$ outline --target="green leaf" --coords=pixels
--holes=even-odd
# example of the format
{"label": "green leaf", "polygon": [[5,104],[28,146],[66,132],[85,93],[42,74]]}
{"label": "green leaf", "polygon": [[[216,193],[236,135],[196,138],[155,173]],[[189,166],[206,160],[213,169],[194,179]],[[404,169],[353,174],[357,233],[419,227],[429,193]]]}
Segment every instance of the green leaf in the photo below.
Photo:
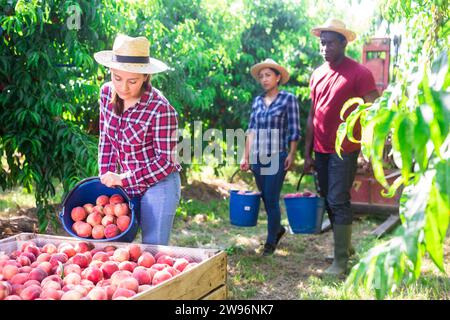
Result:
{"label": "green leaf", "polygon": [[347,134],[347,124],[346,122],[342,122],[339,126],[336,134],[335,149],[338,156],[342,159],[341,153],[342,149],[342,147],[341,146]]}

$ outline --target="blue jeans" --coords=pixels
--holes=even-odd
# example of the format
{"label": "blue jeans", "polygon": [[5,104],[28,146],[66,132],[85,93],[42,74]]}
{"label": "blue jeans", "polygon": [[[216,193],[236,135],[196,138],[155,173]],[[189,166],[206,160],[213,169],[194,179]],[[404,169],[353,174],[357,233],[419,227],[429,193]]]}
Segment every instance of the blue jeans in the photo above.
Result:
{"label": "blue jeans", "polygon": [[351,153],[343,154],[341,160],[337,154],[327,154],[315,152],[315,161],[314,165],[318,175],[319,184],[321,191],[321,196],[325,198],[325,204],[331,223],[339,225],[348,225],[352,224],[353,217],[353,213],[351,209],[350,195],[356,171],[359,150]]}
{"label": "blue jeans", "polygon": [[137,216],[139,220],[142,233],[142,243],[151,244],[167,245],[169,243],[170,235],[176,211],[181,195],[181,184],[179,172],[173,172],[164,179],[149,188],[142,197],[136,197],[131,200],[136,208]]}
{"label": "blue jeans", "polygon": [[[251,169],[254,175],[256,183],[261,194],[267,214],[268,224],[268,234],[266,242],[275,246],[277,235],[281,228],[281,214],[279,202],[281,190],[286,173],[284,169],[284,163],[287,156],[287,152],[280,152],[282,153],[272,155],[272,158],[270,162],[266,164],[261,163],[260,159],[257,159],[256,164],[251,164]],[[273,165],[273,161],[278,161],[278,170],[269,174],[264,174],[264,168],[267,168]]]}

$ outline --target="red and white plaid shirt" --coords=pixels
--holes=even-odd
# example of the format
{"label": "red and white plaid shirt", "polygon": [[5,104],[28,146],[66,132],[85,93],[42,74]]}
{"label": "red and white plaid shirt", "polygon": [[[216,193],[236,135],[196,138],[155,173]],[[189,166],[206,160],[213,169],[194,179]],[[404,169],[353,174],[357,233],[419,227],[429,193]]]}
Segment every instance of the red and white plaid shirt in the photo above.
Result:
{"label": "red and white plaid shirt", "polygon": [[177,113],[160,91],[150,86],[145,91],[137,104],[125,110],[121,116],[114,113],[111,102],[113,86],[110,81],[102,86],[100,93],[100,132],[98,160],[100,176],[110,171],[117,173],[117,162],[121,171],[126,177],[122,179],[123,186],[128,195],[132,197],[144,194],[149,187],[160,181],[174,171],[181,171],[181,166],[174,161],[176,152],[178,123],[177,119]]}

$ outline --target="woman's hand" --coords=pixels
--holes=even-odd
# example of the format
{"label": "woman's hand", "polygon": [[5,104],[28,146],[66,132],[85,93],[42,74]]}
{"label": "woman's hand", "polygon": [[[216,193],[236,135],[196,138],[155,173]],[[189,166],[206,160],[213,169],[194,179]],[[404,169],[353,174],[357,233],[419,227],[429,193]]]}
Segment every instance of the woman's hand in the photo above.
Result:
{"label": "woman's hand", "polygon": [[287,171],[291,169],[292,169],[293,165],[295,161],[295,154],[292,154],[290,152],[284,162],[284,170]]}
{"label": "woman's hand", "polygon": [[101,183],[102,183],[108,187],[121,186],[122,186],[122,179],[120,175],[116,173],[112,172],[108,172],[103,175],[100,178]]}
{"label": "woman's hand", "polygon": [[243,171],[248,171],[250,168],[250,166],[248,157],[244,156],[241,161],[240,165],[240,169]]}
{"label": "woman's hand", "polygon": [[314,167],[314,160],[310,157],[305,157],[304,164],[304,173],[308,173],[312,172],[312,171]]}

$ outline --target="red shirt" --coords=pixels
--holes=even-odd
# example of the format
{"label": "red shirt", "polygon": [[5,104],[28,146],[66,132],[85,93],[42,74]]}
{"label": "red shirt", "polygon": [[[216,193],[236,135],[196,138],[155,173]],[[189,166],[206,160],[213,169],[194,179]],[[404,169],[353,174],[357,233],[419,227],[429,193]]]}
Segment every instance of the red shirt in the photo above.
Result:
{"label": "red shirt", "polygon": [[100,128],[99,151],[99,170],[101,175],[109,171],[116,172],[118,163],[121,173],[126,173],[127,177],[121,181],[125,190],[130,196],[142,195],[152,185],[163,179],[172,172],[181,170],[181,166],[174,160],[176,155],[176,147],[178,138],[176,134],[178,128],[177,113],[167,100],[157,89],[150,87],[145,90],[138,103],[124,111],[122,115],[115,114],[111,103],[112,89],[112,83],[108,82],[102,86],[100,96]]}
{"label": "red shirt", "polygon": [[[313,72],[310,82],[312,105],[314,109],[313,127],[314,129],[314,138],[313,143],[315,152],[326,153],[335,153],[335,147],[336,133],[339,126],[342,121],[340,118],[340,111],[347,100],[354,97],[362,97],[373,91],[377,90],[374,78],[370,70],[352,59],[345,57],[343,61],[337,66],[333,67],[327,62],[322,65]],[[361,145],[350,142],[346,137],[342,145],[342,153],[348,153],[359,150]],[[354,130],[354,137],[359,140],[361,136],[361,128],[358,120]],[[347,110],[344,119],[354,110],[356,106]]]}

